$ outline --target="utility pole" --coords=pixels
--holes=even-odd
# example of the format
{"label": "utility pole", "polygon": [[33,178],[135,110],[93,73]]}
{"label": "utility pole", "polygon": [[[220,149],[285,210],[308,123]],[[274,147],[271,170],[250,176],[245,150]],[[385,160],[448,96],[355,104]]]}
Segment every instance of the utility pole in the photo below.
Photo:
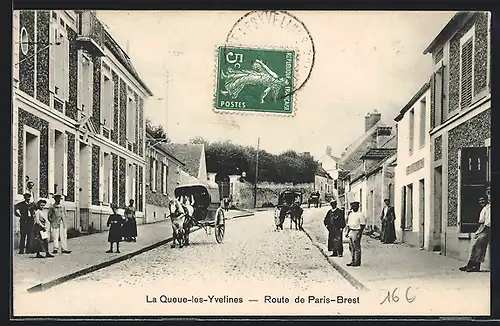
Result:
{"label": "utility pole", "polygon": [[260,140],[260,136],[258,139],[256,154],[256,161],[255,174],[254,193],[254,208],[256,208],[257,204],[257,187],[258,177],[259,159],[259,154]]}

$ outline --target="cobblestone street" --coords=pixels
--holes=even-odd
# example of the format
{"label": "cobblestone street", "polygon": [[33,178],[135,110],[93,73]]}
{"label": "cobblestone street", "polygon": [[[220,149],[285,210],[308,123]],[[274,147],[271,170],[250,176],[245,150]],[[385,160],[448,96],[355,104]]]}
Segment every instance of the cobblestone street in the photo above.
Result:
{"label": "cobblestone street", "polygon": [[[143,314],[160,315],[185,314],[189,315],[218,314],[349,314],[359,310],[356,304],[294,304],[294,299],[299,295],[304,296],[307,303],[309,294],[319,298],[335,298],[339,295],[355,298],[361,294],[339,274],[311,242],[304,232],[288,229],[290,224],[281,232],[274,232],[273,211],[266,211],[247,217],[227,221],[225,238],[223,244],[217,244],[213,234],[208,235],[202,230],[192,233],[191,246],[180,249],[171,249],[169,244],[39,293],[18,295],[15,300],[14,315],[83,315],[96,314],[139,315]],[[167,297],[191,297],[207,299],[204,303],[172,304],[160,303]],[[222,304],[209,301],[212,294],[223,299],[242,297],[243,304],[230,303]],[[287,304],[263,302],[267,294],[277,298],[288,297],[291,302]],[[48,304],[32,304],[35,302],[45,302]],[[156,300],[156,304],[146,302]]]}

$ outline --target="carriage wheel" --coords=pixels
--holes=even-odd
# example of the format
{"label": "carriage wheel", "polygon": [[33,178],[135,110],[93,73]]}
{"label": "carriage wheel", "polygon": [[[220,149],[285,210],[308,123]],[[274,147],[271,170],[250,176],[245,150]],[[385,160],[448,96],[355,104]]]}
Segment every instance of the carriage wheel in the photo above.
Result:
{"label": "carriage wheel", "polygon": [[224,214],[222,210],[218,210],[216,218],[215,227],[215,237],[218,244],[222,243],[224,237],[225,231],[225,221]]}

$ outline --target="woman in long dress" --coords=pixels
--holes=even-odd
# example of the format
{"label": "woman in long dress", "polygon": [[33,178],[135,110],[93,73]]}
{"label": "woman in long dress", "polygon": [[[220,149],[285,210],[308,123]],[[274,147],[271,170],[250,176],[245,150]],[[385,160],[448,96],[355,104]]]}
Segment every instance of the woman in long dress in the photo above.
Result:
{"label": "woman in long dress", "polygon": [[131,242],[136,242],[137,232],[137,228],[135,214],[136,210],[134,206],[134,201],[132,198],[129,202],[129,207],[128,205],[125,209],[124,215],[126,220],[125,225],[124,236],[126,241]]}
{"label": "woman in long dress", "polygon": [[106,253],[113,253],[113,244],[116,243],[116,253],[120,253],[119,246],[120,241],[121,243],[122,237],[123,225],[124,221],[121,215],[117,213],[117,205],[112,203],[111,207],[114,213],[110,215],[107,222],[107,226],[109,227],[108,240],[110,244],[110,248]]}
{"label": "woman in long dress", "polygon": [[[34,222],[33,231],[34,235],[33,244],[33,249],[36,254],[36,258],[50,258],[55,257],[49,252],[48,245],[48,237],[49,239],[48,230],[48,226],[46,213],[43,210],[47,202],[43,199],[40,199],[36,204],[34,215]],[[45,256],[41,256],[40,252],[44,252]]]}
{"label": "woman in long dress", "polygon": [[395,243],[393,242],[396,240],[395,225],[394,226],[395,216],[394,207],[391,206],[389,199],[385,199],[384,201],[386,205],[383,209],[381,219],[382,225],[380,237],[380,241],[385,244]]}

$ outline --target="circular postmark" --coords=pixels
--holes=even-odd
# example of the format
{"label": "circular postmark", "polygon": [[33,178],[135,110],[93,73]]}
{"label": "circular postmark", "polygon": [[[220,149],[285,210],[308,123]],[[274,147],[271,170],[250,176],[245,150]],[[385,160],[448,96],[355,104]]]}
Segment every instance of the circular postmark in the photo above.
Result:
{"label": "circular postmark", "polygon": [[227,35],[223,48],[224,58],[228,52],[228,48],[232,46],[260,48],[265,49],[277,49],[293,51],[295,55],[294,66],[295,74],[293,74],[294,84],[281,98],[289,97],[302,88],[307,82],[311,76],[315,60],[315,47],[313,39],[305,24],[292,14],[286,11],[250,11],[237,20]]}

